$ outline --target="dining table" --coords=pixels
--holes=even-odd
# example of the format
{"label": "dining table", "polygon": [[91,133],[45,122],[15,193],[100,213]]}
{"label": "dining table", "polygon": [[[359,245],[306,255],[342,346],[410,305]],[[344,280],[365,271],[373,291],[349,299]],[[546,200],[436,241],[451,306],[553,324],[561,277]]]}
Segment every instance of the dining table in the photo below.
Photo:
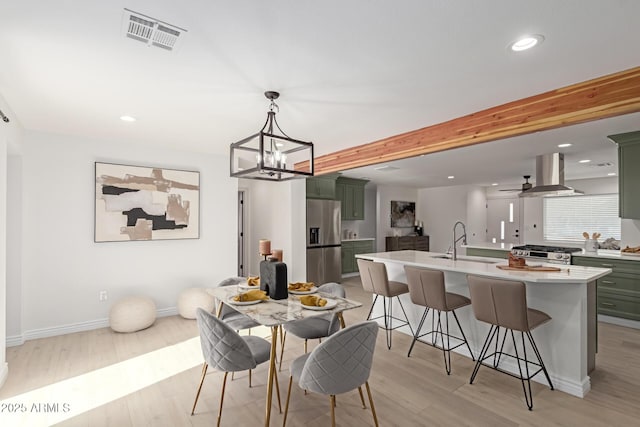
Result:
{"label": "dining table", "polygon": [[226,304],[241,313],[245,314],[259,324],[270,328],[271,334],[271,345],[268,376],[265,417],[265,426],[269,426],[271,413],[273,385],[274,378],[276,374],[276,350],[278,331],[280,327],[286,323],[311,317],[329,314],[337,314],[340,320],[341,326],[345,327],[342,315],[343,311],[357,308],[363,306],[360,302],[319,292],[312,293],[330,301],[327,308],[319,307],[309,308],[303,305],[299,299],[300,295],[289,293],[288,298],[279,300],[269,299],[252,303],[237,303],[232,299],[237,295],[248,290],[245,285],[235,285],[214,288],[209,291],[218,301],[217,312],[219,316],[222,304]]}

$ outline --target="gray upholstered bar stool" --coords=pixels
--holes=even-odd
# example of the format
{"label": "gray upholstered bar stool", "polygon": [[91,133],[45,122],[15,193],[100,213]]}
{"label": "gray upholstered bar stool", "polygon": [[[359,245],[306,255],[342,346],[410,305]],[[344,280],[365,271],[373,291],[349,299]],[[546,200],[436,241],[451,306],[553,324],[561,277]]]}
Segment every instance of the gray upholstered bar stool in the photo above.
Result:
{"label": "gray upholstered bar stool", "polygon": [[[408,293],[408,287],[406,283],[388,280],[386,266],[382,263],[361,259],[357,259],[361,281],[364,289],[376,295],[366,320],[375,320],[380,318],[384,318],[384,327],[386,334],[387,349],[391,349],[392,341],[392,330],[408,325],[413,336],[413,331],[399,297],[400,295]],[[372,311],[379,296],[383,296],[383,315],[370,319]],[[396,297],[404,315],[404,319],[393,317],[392,302],[392,297]],[[397,320],[401,323],[393,327],[393,320]]]}
{"label": "gray upholstered bar stool", "polygon": [[[475,360],[457,316],[455,310],[471,304],[470,299],[462,295],[446,292],[445,288],[444,273],[439,270],[404,266],[411,300],[415,304],[425,307],[425,309],[408,352],[409,357],[416,341],[425,336],[431,335],[431,342],[420,341],[443,350],[444,363],[447,374],[451,373],[451,366],[450,351],[466,344],[471,357]],[[457,324],[462,337],[449,334],[449,313],[452,313]],[[432,312],[432,320],[431,331],[419,335],[430,308]],[[445,325],[444,330],[441,313],[445,313]],[[451,339],[455,341],[455,345],[451,345]],[[440,337],[440,345],[437,344]],[[437,324],[435,321],[437,313]]]}
{"label": "gray upholstered bar stool", "polygon": [[[467,278],[469,286],[473,310],[476,318],[491,325],[490,329],[481,351],[470,379],[472,385],[481,365],[488,366],[521,380],[527,406],[531,410],[533,405],[530,380],[542,370],[551,389],[554,388],[539,351],[531,333],[533,329],[552,319],[546,313],[527,307],[525,284],[522,282],[496,279],[469,275]],[[499,365],[502,355],[517,360],[519,375],[500,369]],[[506,337],[510,331],[515,355],[503,352]],[[528,361],[524,336],[526,335],[538,362]],[[513,330],[520,332],[522,356],[520,357]],[[500,327],[505,329],[499,351],[498,344],[500,336]],[[495,352],[487,354],[495,337]],[[482,363],[487,359],[493,357],[492,365]],[[538,368],[535,372],[530,373],[530,364]]]}

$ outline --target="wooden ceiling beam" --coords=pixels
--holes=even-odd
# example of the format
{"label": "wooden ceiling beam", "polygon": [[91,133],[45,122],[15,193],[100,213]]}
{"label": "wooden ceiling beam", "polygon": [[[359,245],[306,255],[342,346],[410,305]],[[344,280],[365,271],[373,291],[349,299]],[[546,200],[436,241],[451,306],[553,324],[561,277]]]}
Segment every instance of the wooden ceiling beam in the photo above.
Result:
{"label": "wooden ceiling beam", "polygon": [[494,107],[448,121],[362,145],[352,147],[332,153],[316,157],[314,164],[315,174],[319,175],[437,152],[537,132],[640,111],[640,67],[630,69]]}

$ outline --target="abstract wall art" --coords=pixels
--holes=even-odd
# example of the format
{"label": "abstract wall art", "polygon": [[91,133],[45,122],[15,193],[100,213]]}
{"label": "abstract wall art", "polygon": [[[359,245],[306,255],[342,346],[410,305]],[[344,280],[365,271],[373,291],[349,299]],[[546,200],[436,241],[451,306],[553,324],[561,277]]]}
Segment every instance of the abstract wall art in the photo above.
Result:
{"label": "abstract wall art", "polygon": [[199,239],[199,172],[123,165],[95,162],[95,242],[129,241],[136,240]]}
{"label": "abstract wall art", "polygon": [[391,227],[403,228],[410,227],[414,227],[415,217],[415,202],[395,201],[391,201]]}

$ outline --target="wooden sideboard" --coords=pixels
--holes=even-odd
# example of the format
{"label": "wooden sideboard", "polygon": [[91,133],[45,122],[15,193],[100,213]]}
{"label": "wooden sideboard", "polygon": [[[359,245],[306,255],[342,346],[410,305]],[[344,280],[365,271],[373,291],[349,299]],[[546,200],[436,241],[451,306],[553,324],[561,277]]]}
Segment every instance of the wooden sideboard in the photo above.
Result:
{"label": "wooden sideboard", "polygon": [[429,251],[429,236],[404,236],[392,237],[390,236],[385,238],[385,251],[414,250],[425,251]]}

